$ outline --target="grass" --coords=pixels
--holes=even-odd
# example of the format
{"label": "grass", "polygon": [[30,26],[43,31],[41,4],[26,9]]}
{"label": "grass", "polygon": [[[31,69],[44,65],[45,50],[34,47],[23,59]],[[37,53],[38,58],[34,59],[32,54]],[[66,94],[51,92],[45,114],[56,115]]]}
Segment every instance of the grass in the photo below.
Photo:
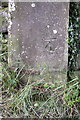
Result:
{"label": "grass", "polygon": [[[61,118],[67,116],[65,117],[75,116],[80,114],[80,110],[79,110],[78,106],[80,102],[79,89],[80,81],[78,77],[77,76],[69,82],[65,84],[60,85],[60,84],[53,83],[53,84],[45,82],[45,77],[43,76],[46,76],[48,72],[47,68],[44,69],[46,70],[42,73],[44,74],[36,75],[32,75],[30,74],[25,77],[27,77],[27,81],[25,85],[20,82],[20,79],[23,74],[21,74],[21,72],[24,67],[23,65],[22,68],[18,71],[17,75],[16,72],[17,68],[14,69],[16,70],[11,71],[5,70],[3,71],[7,74],[4,76],[4,82],[2,87],[3,87],[3,101],[4,108],[8,113],[7,114],[8,117],[20,117],[37,118],[51,118],[56,117]],[[5,77],[7,75],[7,78],[5,82]],[[3,113],[4,113],[6,112],[3,109]],[[50,77],[49,74],[48,77]],[[9,82],[9,83],[7,82],[8,80]],[[18,76],[20,75],[20,77]],[[4,115],[5,118],[5,114]]]}

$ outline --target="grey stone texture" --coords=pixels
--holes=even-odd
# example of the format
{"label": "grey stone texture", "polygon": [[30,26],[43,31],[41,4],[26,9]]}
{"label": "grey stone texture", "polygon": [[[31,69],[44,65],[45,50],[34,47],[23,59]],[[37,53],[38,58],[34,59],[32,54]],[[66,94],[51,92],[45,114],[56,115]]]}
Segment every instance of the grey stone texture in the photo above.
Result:
{"label": "grey stone texture", "polygon": [[69,8],[69,4],[67,3],[59,2],[61,3],[53,2],[54,3],[48,2],[37,2],[33,3],[29,2],[23,2],[21,3],[16,3],[16,9],[12,14],[12,28],[11,33],[12,31],[12,37],[10,41],[10,50],[11,54],[9,57],[9,63],[13,64],[18,59],[32,67],[37,67],[38,64],[42,65],[46,64],[52,72],[53,71],[58,71],[67,70],[68,56],[68,48],[66,40],[68,36],[67,28],[68,26]]}
{"label": "grey stone texture", "polygon": [[[45,81],[48,82],[53,82],[56,80],[58,80],[61,84],[61,82],[65,82],[67,78],[67,74],[68,54],[68,45],[67,40],[68,34],[68,30],[69,10],[69,3],[57,2],[34,2],[36,3],[28,2],[23,3],[25,2],[19,3],[16,3],[16,8],[14,12],[12,12],[12,19],[11,38],[9,41],[9,57],[8,59],[9,65],[14,65],[15,62],[19,60],[23,66],[25,64],[36,70],[40,69],[41,70],[46,65],[48,68],[50,72],[49,73],[52,78],[50,79],[46,78]],[[29,67],[26,67],[26,71],[28,68]],[[39,65],[40,67],[40,68],[38,67]]]}

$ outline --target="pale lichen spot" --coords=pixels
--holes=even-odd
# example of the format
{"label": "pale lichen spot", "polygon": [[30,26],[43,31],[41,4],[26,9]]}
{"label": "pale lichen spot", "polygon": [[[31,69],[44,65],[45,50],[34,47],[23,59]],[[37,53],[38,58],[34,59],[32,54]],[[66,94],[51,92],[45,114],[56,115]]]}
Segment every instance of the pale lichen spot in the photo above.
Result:
{"label": "pale lichen spot", "polygon": [[58,45],[55,49],[56,51],[58,49]]}
{"label": "pale lichen spot", "polygon": [[26,56],[26,60],[28,57],[29,56]]}
{"label": "pale lichen spot", "polygon": [[61,36],[62,36],[62,34],[58,35]]}
{"label": "pale lichen spot", "polygon": [[53,30],[53,33],[56,34],[57,34],[57,30]]}
{"label": "pale lichen spot", "polygon": [[19,28],[18,31],[20,31]]}
{"label": "pale lichen spot", "polygon": [[35,3],[33,3],[32,2],[31,7],[35,7]]}
{"label": "pale lichen spot", "polygon": [[37,48],[37,46],[34,47]]}
{"label": "pale lichen spot", "polygon": [[21,47],[24,48],[24,46]]}
{"label": "pale lichen spot", "polygon": [[23,50],[21,54],[24,54],[25,52]]}
{"label": "pale lichen spot", "polygon": [[47,25],[47,28],[50,28],[50,25]]}
{"label": "pale lichen spot", "polygon": [[66,9],[63,10],[66,11]]}
{"label": "pale lichen spot", "polygon": [[18,28],[20,25],[21,24],[18,24]]}

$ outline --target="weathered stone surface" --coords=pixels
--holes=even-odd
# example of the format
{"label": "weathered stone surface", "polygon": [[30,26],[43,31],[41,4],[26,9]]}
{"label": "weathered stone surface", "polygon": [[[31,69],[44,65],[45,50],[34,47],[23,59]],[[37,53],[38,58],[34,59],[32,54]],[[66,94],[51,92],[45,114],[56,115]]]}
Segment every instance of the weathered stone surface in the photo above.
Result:
{"label": "weathered stone surface", "polygon": [[42,65],[46,64],[52,72],[53,71],[63,71],[64,69],[67,70],[68,54],[68,49],[66,40],[67,36],[68,17],[68,11],[69,11],[68,7],[68,3],[58,3],[44,2],[40,3],[36,2],[37,3],[16,3],[16,9],[14,13],[13,11],[12,18],[13,18],[12,21],[12,38],[10,41],[11,47],[10,52],[13,54],[9,56],[9,63],[14,63],[14,61],[20,59],[22,62],[27,64],[31,66],[31,67],[35,67],[39,64]]}
{"label": "weathered stone surface", "polygon": [[79,70],[80,70],[80,52],[76,59],[76,69]]}
{"label": "weathered stone surface", "polygon": [[[8,21],[7,23],[8,19],[8,15],[7,10],[5,10],[1,8],[0,11],[0,32],[2,32],[3,33],[8,31]],[[2,7],[1,5],[0,7]]]}

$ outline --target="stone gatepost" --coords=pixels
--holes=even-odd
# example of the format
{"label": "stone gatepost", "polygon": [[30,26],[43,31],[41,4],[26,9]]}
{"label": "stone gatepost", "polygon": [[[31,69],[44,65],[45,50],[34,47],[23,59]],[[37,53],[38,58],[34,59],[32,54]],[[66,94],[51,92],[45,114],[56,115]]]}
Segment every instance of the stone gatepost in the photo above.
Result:
{"label": "stone gatepost", "polygon": [[11,30],[11,37],[9,41],[9,52],[10,52],[8,61],[10,66],[11,65],[14,64],[15,61],[20,60],[24,65],[25,63],[29,66],[35,69],[37,69],[38,64],[39,65],[42,66],[44,65],[48,66],[50,72],[52,72],[53,76],[53,81],[54,79],[58,80],[62,80],[64,81],[67,76],[67,72],[68,54],[68,46],[67,42],[68,32],[69,7],[69,3],[57,2],[33,2],[35,3],[29,2],[17,2],[19,3],[15,3],[15,12],[14,10],[11,14],[12,21]]}

